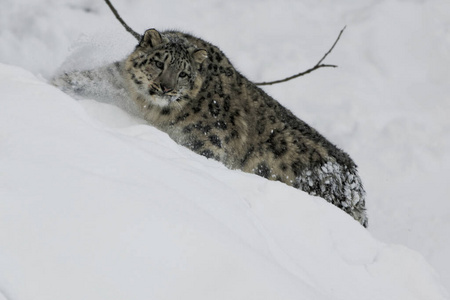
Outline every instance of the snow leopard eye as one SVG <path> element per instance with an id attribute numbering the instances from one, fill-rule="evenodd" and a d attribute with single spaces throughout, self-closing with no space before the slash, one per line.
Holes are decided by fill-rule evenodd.
<path id="1" fill-rule="evenodd" d="M 179 77 L 182 78 L 186 77 L 187 75 L 187 73 L 182 71 L 182 72 L 179 73 Z"/>
<path id="2" fill-rule="evenodd" d="M 156 67 L 158 67 L 160 69 L 164 69 L 164 63 L 159 61 L 156 61 Z"/>

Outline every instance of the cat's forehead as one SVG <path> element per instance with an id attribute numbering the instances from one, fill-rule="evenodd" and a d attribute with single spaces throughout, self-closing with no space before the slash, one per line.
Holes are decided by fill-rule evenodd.
<path id="1" fill-rule="evenodd" d="M 179 43 L 172 43 L 168 42 L 170 43 L 165 43 L 155 48 L 148 47 L 144 49 L 141 49 L 141 52 L 143 52 L 150 56 L 153 56 L 159 58 L 166 58 L 169 56 L 178 59 L 187 59 L 189 60 L 190 53 L 190 49 L 184 45 Z"/>
<path id="2" fill-rule="evenodd" d="M 189 55 L 189 51 L 188 48 L 181 44 L 175 43 L 169 43 L 163 45 L 163 52 L 165 52 L 173 56 L 175 56 L 181 58 L 185 58 L 187 59 Z"/>

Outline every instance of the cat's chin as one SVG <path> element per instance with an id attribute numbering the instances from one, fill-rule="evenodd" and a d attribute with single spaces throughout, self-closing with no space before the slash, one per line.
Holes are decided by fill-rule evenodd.
<path id="1" fill-rule="evenodd" d="M 147 96 L 147 102 L 153 105 L 155 105 L 161 107 L 166 107 L 170 105 L 172 103 L 176 101 L 180 98 L 178 95 L 171 95 L 173 96 L 167 95 L 161 95 L 163 96 L 157 95 L 153 95 L 151 96 Z"/>

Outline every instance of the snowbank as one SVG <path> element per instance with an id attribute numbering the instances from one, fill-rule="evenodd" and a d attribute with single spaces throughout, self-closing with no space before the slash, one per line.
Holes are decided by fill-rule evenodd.
<path id="1" fill-rule="evenodd" d="M 312 197 L 296 189 L 252 175 L 229 170 L 218 163 L 196 155 L 178 146 L 164 134 L 107 105 L 90 101 L 78 102 L 19 68 L 0 64 L 0 90 L 2 94 L 2 109 L 0 113 L 2 182 L 0 193 L 0 265 L 0 289 L 6 299 L 143 299 L 357 299 L 446 299 L 434 272 L 420 255 L 404 247 L 387 245 L 377 241 L 358 223 L 343 212 L 319 198 Z M 88 106 L 91 114 L 107 115 L 121 121 L 113 128 L 92 119 L 82 107 Z"/>

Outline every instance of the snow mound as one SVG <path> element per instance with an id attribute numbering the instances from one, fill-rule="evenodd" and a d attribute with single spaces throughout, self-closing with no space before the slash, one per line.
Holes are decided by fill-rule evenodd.
<path id="1" fill-rule="evenodd" d="M 78 102 L 19 67 L 0 65 L 0 89 L 1 95 L 0 130 L 0 292 L 5 299 L 132 299 L 345 299 L 446 299 L 446 295 L 434 272 L 418 253 L 403 247 L 381 243 L 348 215 L 322 199 L 314 197 L 280 183 L 268 181 L 257 176 L 227 169 L 218 163 L 197 155 L 177 145 L 166 135 L 134 118 L 116 107 L 88 100 Z"/>

